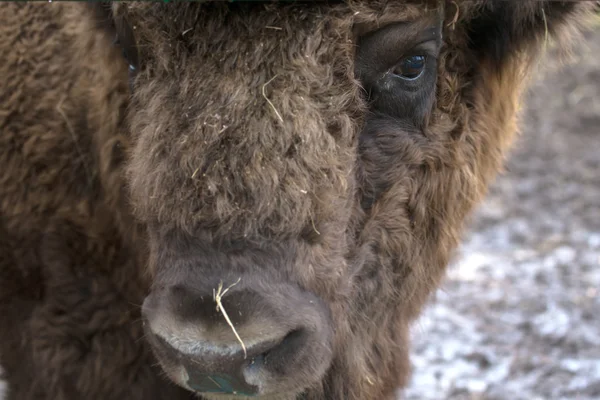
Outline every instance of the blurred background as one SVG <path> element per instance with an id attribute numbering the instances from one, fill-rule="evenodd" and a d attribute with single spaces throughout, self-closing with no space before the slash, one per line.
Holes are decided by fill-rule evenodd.
<path id="1" fill-rule="evenodd" d="M 562 60 L 555 48 L 549 47 L 526 99 L 522 116 L 522 133 L 508 157 L 505 173 L 495 181 L 485 202 L 478 208 L 457 259 L 450 268 L 448 278 L 425 314 L 413 328 L 413 381 L 403 398 L 409 400 L 472 399 L 517 400 L 558 399 L 581 400 L 600 399 L 600 13 L 593 20 L 584 40 L 576 43 L 569 61 Z"/>

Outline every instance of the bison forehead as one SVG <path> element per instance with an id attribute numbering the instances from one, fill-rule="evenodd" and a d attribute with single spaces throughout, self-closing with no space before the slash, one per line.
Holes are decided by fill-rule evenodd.
<path id="1" fill-rule="evenodd" d="M 130 116 L 130 126 L 136 140 L 128 170 L 132 197 L 139 217 L 149 221 L 191 230 L 199 227 L 247 235 L 262 231 L 271 235 L 297 235 L 309 224 L 345 219 L 353 190 L 353 168 L 356 151 L 356 137 L 364 107 L 353 73 L 352 31 L 343 25 L 349 23 L 337 13 L 324 14 L 319 9 L 300 8 L 302 14 L 264 10 L 253 12 L 213 6 L 205 12 L 189 12 L 174 16 L 178 30 L 163 27 L 170 18 L 157 18 L 154 24 L 143 24 L 145 31 L 135 25 L 136 18 L 154 19 L 148 8 L 129 10 L 140 48 L 141 71 L 136 80 Z"/>

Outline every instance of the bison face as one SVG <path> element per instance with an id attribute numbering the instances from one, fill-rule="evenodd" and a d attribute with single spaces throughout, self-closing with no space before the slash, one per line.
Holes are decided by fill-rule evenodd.
<path id="1" fill-rule="evenodd" d="M 567 4 L 540 15 L 537 2 L 504 2 L 500 5 L 435 1 L 354 1 L 304 4 L 116 4 L 109 11 L 130 69 L 132 93 L 128 119 L 133 145 L 128 159 L 127 174 L 132 210 L 147 228 L 152 288 L 142 307 L 149 342 L 167 375 L 178 384 L 213 400 L 237 394 L 279 399 L 308 398 L 378 399 L 389 397 L 408 375 L 407 328 L 439 281 L 460 232 L 462 222 L 499 166 L 500 157 L 511 136 L 525 46 L 571 8 Z"/>

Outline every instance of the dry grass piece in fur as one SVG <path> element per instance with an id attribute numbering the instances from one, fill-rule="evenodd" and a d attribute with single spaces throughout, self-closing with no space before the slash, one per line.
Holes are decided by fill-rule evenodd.
<path id="1" fill-rule="evenodd" d="M 278 118 L 282 123 L 284 122 L 282 117 L 277 109 L 274 105 L 269 99 L 266 94 L 266 86 L 267 86 L 279 75 L 276 75 L 272 78 L 262 86 L 262 94 L 265 99 L 274 111 L 276 114 Z"/>
<path id="2" fill-rule="evenodd" d="M 244 358 L 248 357 L 247 356 L 247 350 L 245 345 L 234 326 L 229 317 L 222 304 L 222 298 L 229 290 L 240 282 L 241 278 L 240 277 L 237 281 L 225 289 L 223 289 L 223 283 L 221 280 L 216 291 L 213 288 L 213 298 L 217 305 L 216 310 L 222 313 L 226 321 L 231 328 L 233 332 L 237 339 L 240 343 L 244 352 Z"/>

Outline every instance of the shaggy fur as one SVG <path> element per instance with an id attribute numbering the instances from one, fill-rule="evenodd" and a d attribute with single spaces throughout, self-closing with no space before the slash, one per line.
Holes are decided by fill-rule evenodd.
<path id="1" fill-rule="evenodd" d="M 408 327 L 441 280 L 466 218 L 498 170 L 513 135 L 522 82 L 546 39 L 576 19 L 583 3 L 525 0 L 517 2 L 397 1 L 374 0 L 311 4 L 179 4 L 117 3 L 109 9 L 76 4 L 1 4 L 0 9 L 0 285 L 0 361 L 9 384 L 8 399 L 186 399 L 194 396 L 165 379 L 142 333 L 139 307 L 147 294 L 181 272 L 181 254 L 195 256 L 197 274 L 219 278 L 235 277 L 242 272 L 290 282 L 321 297 L 331 313 L 334 332 L 331 366 L 317 375 L 303 397 L 307 399 L 389 399 L 409 379 Z M 419 126 L 371 108 L 354 70 L 358 37 L 392 23 L 416 20 L 443 6 L 443 44 L 438 58 L 435 94 Z M 235 260 L 259 260 L 244 268 Z"/>

